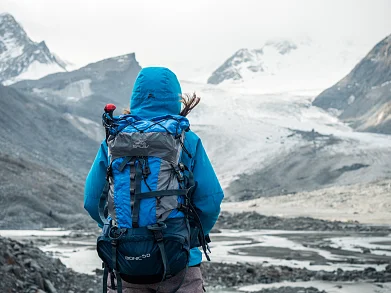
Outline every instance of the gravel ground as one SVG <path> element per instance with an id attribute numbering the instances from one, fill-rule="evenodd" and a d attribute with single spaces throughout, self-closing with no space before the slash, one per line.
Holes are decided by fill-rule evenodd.
<path id="1" fill-rule="evenodd" d="M 6 293 L 16 292 L 25 293 L 62 293 L 101 292 L 100 276 L 94 276 L 76 273 L 72 270 L 65 267 L 59 259 L 49 257 L 45 253 L 31 245 L 21 243 L 5 238 L 0 237 L 0 274 L 1 278 L 0 285 L 0 291 Z"/>
<path id="2" fill-rule="evenodd" d="M 258 229 L 286 230 L 303 231 L 341 231 L 364 232 L 391 232 L 391 226 L 379 225 L 380 226 L 368 225 L 363 225 L 356 221 L 354 222 L 330 221 L 307 217 L 287 218 L 262 215 L 256 212 L 248 212 L 236 213 L 222 212 L 214 229 L 215 233 L 219 229 L 239 229 L 243 230 Z"/>

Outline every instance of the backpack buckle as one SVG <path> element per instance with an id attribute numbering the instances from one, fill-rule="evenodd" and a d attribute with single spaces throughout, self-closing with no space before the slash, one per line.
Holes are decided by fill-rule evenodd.
<path id="1" fill-rule="evenodd" d="M 180 182 L 183 182 L 184 181 L 184 177 L 179 168 L 176 168 L 174 169 L 177 177 Z"/>
<path id="2" fill-rule="evenodd" d="M 181 162 L 178 164 L 178 166 L 181 171 L 185 171 L 186 169 L 185 165 Z"/>
<path id="3" fill-rule="evenodd" d="M 147 229 L 153 231 L 160 231 L 167 228 L 167 225 L 163 222 L 159 221 L 161 222 L 157 222 L 156 224 L 150 225 L 147 226 Z"/>
<path id="4" fill-rule="evenodd" d="M 177 176 L 179 181 L 182 182 L 184 181 L 184 176 L 181 174 L 183 173 L 177 172 Z"/>
<path id="5" fill-rule="evenodd" d="M 151 171 L 149 167 L 150 166 L 145 166 L 142 171 L 142 173 L 144 177 L 149 177 L 147 176 L 151 174 Z"/>
<path id="6" fill-rule="evenodd" d="M 159 231 L 152 231 L 154 235 L 154 237 L 157 242 L 159 242 L 163 241 L 164 237 L 163 239 L 163 234 L 161 230 L 157 230 Z"/>
<path id="7" fill-rule="evenodd" d="M 189 209 L 186 205 L 179 203 L 177 208 L 179 212 L 180 211 L 186 213 L 190 212 L 189 211 Z"/>
<path id="8" fill-rule="evenodd" d="M 112 171 L 112 166 L 111 164 L 107 167 L 106 176 L 106 180 L 109 181 L 108 178 L 113 176 Z"/>
<path id="9" fill-rule="evenodd" d="M 163 241 L 163 235 L 162 230 L 168 227 L 166 225 L 164 222 L 157 222 L 156 224 L 150 225 L 147 226 L 147 229 L 151 231 L 153 234 L 156 241 L 159 242 Z"/>

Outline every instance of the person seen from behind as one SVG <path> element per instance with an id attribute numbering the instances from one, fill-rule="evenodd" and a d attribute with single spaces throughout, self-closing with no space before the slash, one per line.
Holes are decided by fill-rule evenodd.
<path id="1" fill-rule="evenodd" d="M 160 292 L 197 293 L 204 292 L 203 281 L 200 267 L 202 259 L 202 250 L 207 254 L 208 248 L 208 235 L 218 218 L 224 194 L 213 168 L 200 139 L 190 128 L 190 123 L 186 117 L 201 100 L 195 95 L 182 95 L 180 84 L 175 74 L 167 68 L 159 67 L 149 67 L 141 70 L 135 82 L 130 100 L 130 114 L 113 117 L 106 115 L 107 130 L 108 134 L 99 149 L 85 182 L 84 206 L 90 215 L 103 229 L 102 234 L 98 239 L 98 253 L 105 265 L 103 290 L 110 293 L 121 292 L 127 293 Z"/>

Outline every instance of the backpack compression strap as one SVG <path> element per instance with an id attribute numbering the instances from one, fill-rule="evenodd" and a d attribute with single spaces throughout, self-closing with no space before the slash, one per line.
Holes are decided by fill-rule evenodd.
<path id="1" fill-rule="evenodd" d="M 106 203 L 107 203 L 109 187 L 109 183 L 107 180 L 104 188 L 100 197 L 98 209 L 100 218 L 103 223 L 103 225 L 108 225 L 109 223 L 107 218 L 105 214 L 105 211 L 107 207 Z"/>

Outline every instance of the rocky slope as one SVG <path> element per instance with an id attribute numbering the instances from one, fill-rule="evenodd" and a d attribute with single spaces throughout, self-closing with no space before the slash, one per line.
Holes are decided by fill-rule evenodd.
<path id="1" fill-rule="evenodd" d="M 0 224 L 3 228 L 12 229 L 39 229 L 43 227 L 72 226 L 76 224 L 88 225 L 88 219 L 83 207 L 83 182 L 98 147 L 98 143 L 90 139 L 67 121 L 55 107 L 43 101 L 24 95 L 12 88 L 0 86 L 0 144 L 0 160 L 1 164 L 0 175 L 1 180 L 0 189 L 0 199 L 2 206 L 0 213 Z"/>
<path id="2" fill-rule="evenodd" d="M 86 174 L 93 159 L 98 146 L 98 143 L 90 139 L 82 132 L 75 128 L 57 108 L 51 104 L 23 93 L 9 87 L 0 86 L 0 123 L 3 127 L 0 128 L 0 145 L 2 153 L 24 158 L 58 169 L 65 170 L 70 174 L 77 176 Z"/>
<path id="3" fill-rule="evenodd" d="M 313 105 L 320 107 L 327 110 L 333 110 L 339 114 L 339 118 L 349 123 L 358 130 L 384 133 L 391 134 L 391 35 L 390 35 L 377 44 L 369 53 L 365 58 L 361 60 L 349 74 L 333 86 L 323 92 L 314 100 Z"/>
<path id="4" fill-rule="evenodd" d="M 73 227 L 75 228 L 86 227 L 92 224 L 87 217 L 86 213 L 83 208 L 83 192 L 84 186 L 82 180 L 77 180 L 72 178 L 67 174 L 43 164 L 16 156 L 0 153 L 0 163 L 2 167 L 0 171 L 1 182 L 0 189 L 0 200 L 2 203 L 2 208 L 0 212 L 0 224 L 3 229 L 41 229 L 47 227 Z"/>
<path id="5" fill-rule="evenodd" d="M 66 71 L 66 64 L 49 50 L 45 42 L 36 43 L 30 39 L 21 25 L 17 22 L 13 16 L 7 13 L 0 14 L 0 83 L 7 84 L 11 84 L 24 79 L 38 79 L 46 75 L 57 72 Z"/>
<path id="6" fill-rule="evenodd" d="M 275 196 L 287 194 L 293 194 L 306 191 L 312 191 L 328 187 L 367 183 L 383 178 L 390 178 L 390 172 L 388 166 L 391 162 L 390 156 L 391 152 L 391 140 L 381 136 L 368 138 L 363 136 L 341 137 L 330 135 L 325 135 L 315 132 L 294 131 L 289 137 L 297 136 L 308 139 L 308 143 L 302 143 L 292 148 L 288 151 L 282 152 L 264 160 L 262 166 L 256 171 L 246 174 L 242 174 L 230 184 L 226 191 L 227 197 L 233 201 Z"/>
<path id="7" fill-rule="evenodd" d="M 133 53 L 95 63 L 75 71 L 53 74 L 38 80 L 23 81 L 7 87 L 0 86 L 0 123 L 6 127 L 0 128 L 0 159 L 4 168 L 0 171 L 0 175 L 4 183 L 1 187 L 0 200 L 4 203 L 0 215 L 0 224 L 9 229 L 39 229 L 45 227 L 67 227 L 72 226 L 76 228 L 92 224 L 83 208 L 84 181 L 104 134 L 103 128 L 100 124 L 100 118 L 104 105 L 109 102 L 116 103 L 119 108 L 127 106 L 134 81 L 140 69 Z"/>

